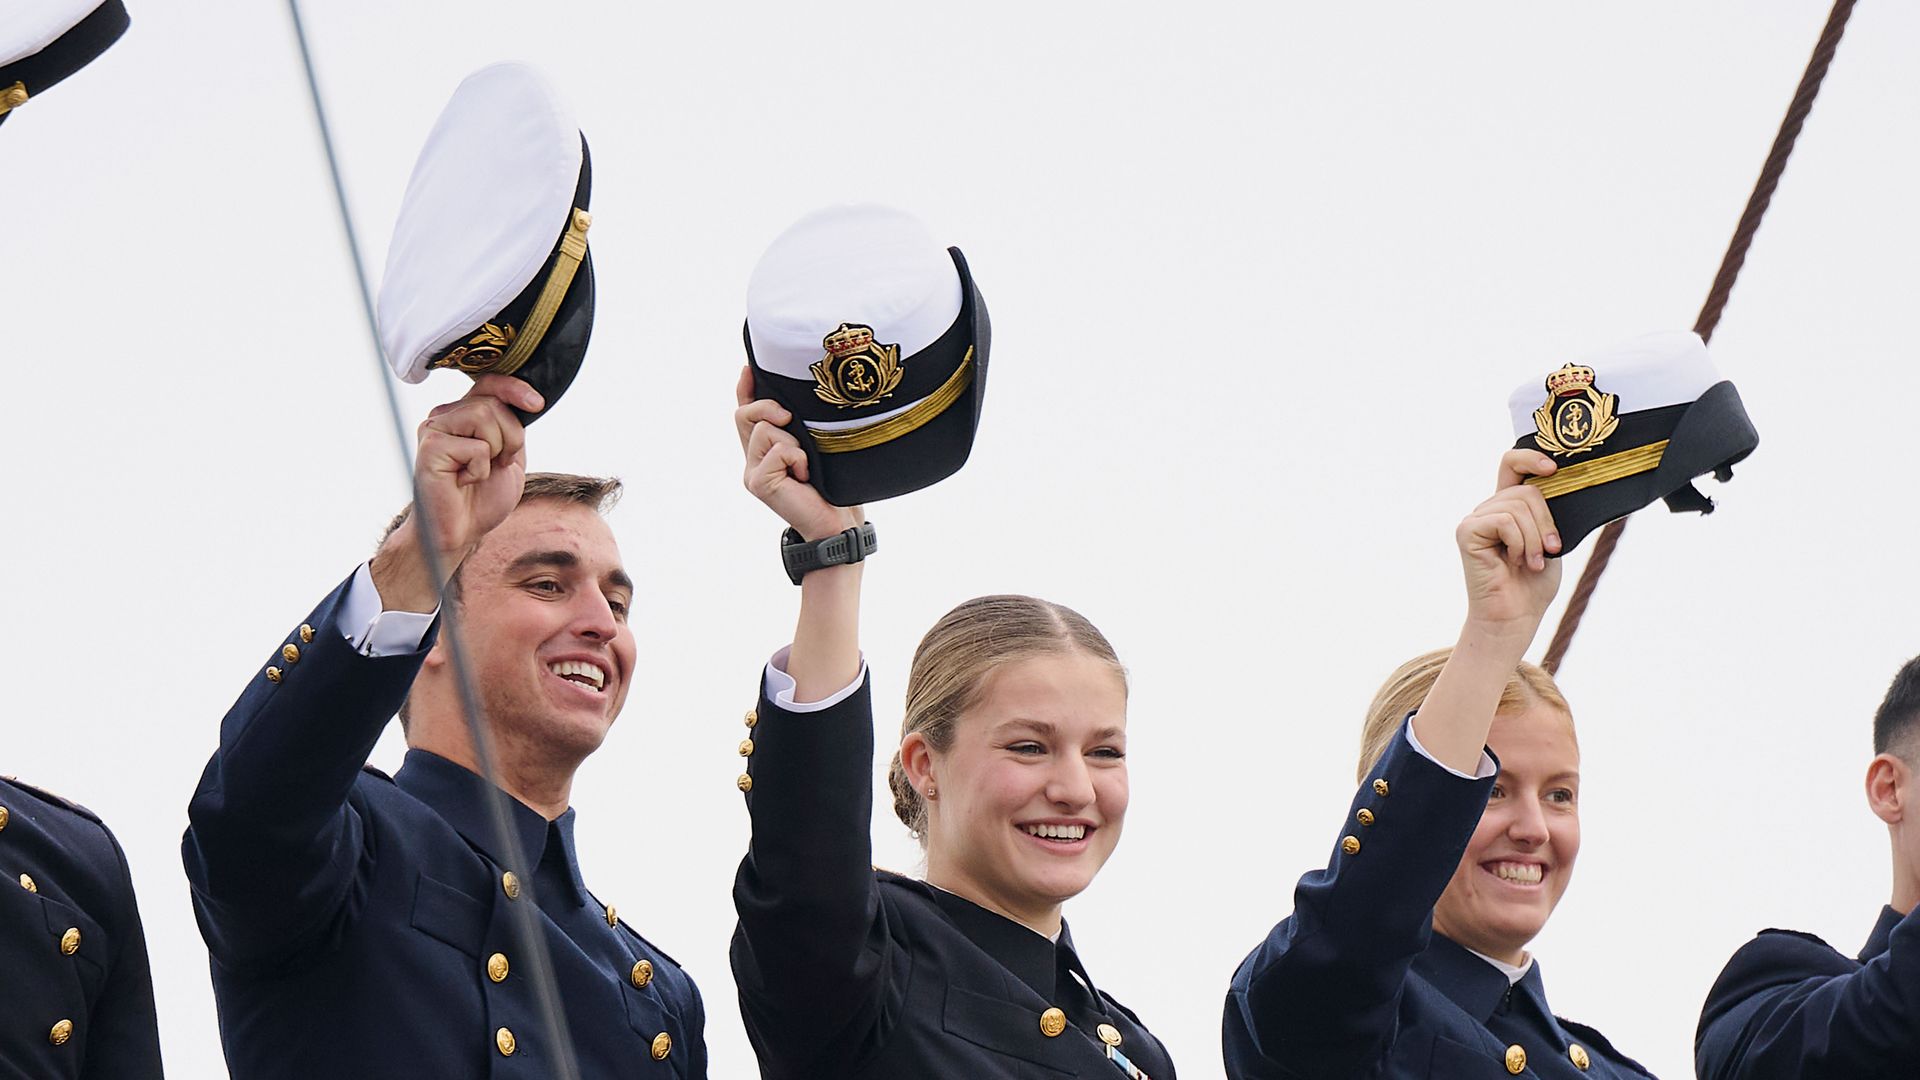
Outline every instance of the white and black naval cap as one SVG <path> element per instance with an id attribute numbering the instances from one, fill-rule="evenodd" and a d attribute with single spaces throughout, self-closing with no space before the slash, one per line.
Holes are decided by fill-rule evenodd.
<path id="1" fill-rule="evenodd" d="M 11 113 L 91 62 L 122 36 L 129 25 L 129 15 L 120 0 L 7 0 L 0 7 L 0 123 L 4 123 Z"/>
<path id="2" fill-rule="evenodd" d="M 1759 439 L 1734 385 L 1720 376 L 1701 337 L 1689 330 L 1646 335 L 1555 368 L 1515 389 L 1509 401 L 1517 448 L 1544 451 L 1559 465 L 1554 475 L 1528 479 L 1545 494 L 1566 554 L 1593 530 L 1663 498 L 1673 512 L 1711 513 L 1714 503 L 1693 486 L 1694 479 L 1712 472 L 1721 483 L 1731 478 L 1733 466 L 1752 453 Z"/>
<path id="3" fill-rule="evenodd" d="M 988 313 L 962 253 L 936 242 L 924 224 L 906 212 L 878 205 L 844 205 L 810 212 L 776 238 L 755 267 L 748 286 L 745 343 L 758 394 L 784 405 L 795 417 L 789 428 L 808 455 L 811 483 L 836 506 L 865 503 L 924 488 L 956 472 L 969 457 L 984 395 L 990 340 Z"/>
<path id="4" fill-rule="evenodd" d="M 524 379 L 544 397 L 548 412 L 578 374 L 590 337 L 594 303 L 593 272 L 587 242 L 591 169 L 586 140 L 551 84 L 531 66 L 502 62 L 482 69 L 463 80 L 435 123 L 414 166 L 394 230 L 378 301 L 378 326 L 388 362 L 399 378 L 416 384 L 435 368 L 453 368 L 474 377 L 494 372 Z"/>

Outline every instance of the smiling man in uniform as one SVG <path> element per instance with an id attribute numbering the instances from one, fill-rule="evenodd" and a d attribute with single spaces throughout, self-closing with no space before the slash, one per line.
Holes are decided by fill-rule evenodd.
<path id="1" fill-rule="evenodd" d="M 531 904 L 561 999 L 562 1020 L 583 1076 L 704 1077 L 703 1007 L 691 978 L 586 889 L 575 853 L 570 798 L 574 771 L 602 742 L 626 700 L 636 653 L 627 622 L 633 589 L 602 511 L 619 494 L 617 480 L 525 472 L 524 429 L 512 409 L 538 412 L 542 399 L 521 380 L 486 375 L 463 400 L 437 408 L 421 427 L 414 485 L 427 514 L 403 513 L 370 562 L 361 566 L 280 642 L 223 722 L 220 742 L 192 802 L 183 851 L 198 917 L 210 950 L 225 1053 L 234 1077 L 555 1077 L 562 1050 L 549 1040 L 514 906 Z M 443 601 L 454 610 L 521 856 L 518 869 L 488 815 L 496 791 L 480 773 L 451 653 L 435 616 Z M 398 710 L 410 750 L 393 778 L 361 766 Z"/>

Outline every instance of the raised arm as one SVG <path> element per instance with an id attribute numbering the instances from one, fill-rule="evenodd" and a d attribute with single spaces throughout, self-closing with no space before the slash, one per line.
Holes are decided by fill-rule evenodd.
<path id="1" fill-rule="evenodd" d="M 404 700 L 432 639 L 430 631 L 383 655 L 365 613 L 435 612 L 446 580 L 483 536 L 510 513 L 520 496 L 526 470 L 522 426 L 507 405 L 534 411 L 542 405 L 537 394 L 519 380 L 489 375 L 459 401 L 436 408 L 420 426 L 414 483 L 421 514 L 414 514 L 387 538 L 369 566 L 336 589 L 275 648 L 222 722 L 219 745 L 190 804 L 183 856 L 203 932 L 216 959 L 229 966 L 279 962 L 324 937 L 342 916 L 351 915 L 353 877 L 363 856 L 363 828 L 348 795 L 379 734 Z M 438 552 L 437 567 L 426 557 L 423 543 Z M 431 535 L 421 530 L 422 515 L 434 525 Z"/>
<path id="2" fill-rule="evenodd" d="M 1511 450 L 1501 457 L 1495 494 L 1470 513 L 1455 530 L 1467 596 L 1467 615 L 1452 654 L 1412 722 L 1417 738 L 1435 760 L 1458 772 L 1472 774 L 1478 766 L 1503 688 L 1521 662 L 1560 583 L 1561 571 L 1557 555 L 1561 544 L 1540 489 L 1523 483 L 1528 475 L 1549 475 L 1556 469 L 1550 457 L 1533 451 Z"/>
<path id="3" fill-rule="evenodd" d="M 896 952 L 886 928 L 870 860 L 874 740 L 871 704 L 857 638 L 862 563 L 810 571 L 801 582 L 800 613 L 792 646 L 768 668 L 756 714 L 746 796 L 753 836 L 733 890 L 740 919 L 731 954 L 746 1025 L 769 1080 L 840 1074 L 878 1037 Z M 744 485 L 806 540 L 825 539 L 862 522 L 859 510 L 833 507 L 808 485 L 806 455 L 783 426 L 791 416 L 772 400 L 753 401 L 751 377 L 743 372 L 735 417 L 746 460 Z"/>
<path id="4" fill-rule="evenodd" d="M 1398 731 L 1350 804 L 1327 867 L 1304 875 L 1295 892 L 1294 913 L 1274 929 L 1237 971 L 1226 1003 L 1223 1038 L 1228 1074 L 1235 1080 L 1282 1080 L 1369 1075 L 1393 1047 L 1408 970 L 1430 941 L 1433 909 L 1457 866 L 1485 807 L 1493 776 L 1484 746 L 1503 689 L 1522 658 L 1559 581 L 1558 541 L 1543 499 L 1522 478 L 1554 471 L 1545 455 L 1512 450 L 1502 458 L 1496 493 L 1464 518 L 1456 531 L 1469 605 L 1456 648 L 1409 727 Z"/>

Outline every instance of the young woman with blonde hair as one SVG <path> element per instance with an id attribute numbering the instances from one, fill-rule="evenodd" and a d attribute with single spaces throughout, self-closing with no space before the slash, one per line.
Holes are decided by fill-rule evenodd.
<path id="1" fill-rule="evenodd" d="M 1227 999 L 1223 1041 L 1232 1080 L 1339 1080 L 1343 1078 L 1645 1077 L 1648 1073 L 1593 1030 L 1552 1015 L 1539 968 L 1527 950 L 1566 889 L 1579 848 L 1579 752 L 1569 708 L 1546 671 L 1522 661 L 1560 582 L 1559 541 L 1544 499 L 1524 478 L 1554 472 L 1545 454 L 1514 450 L 1503 457 L 1496 493 L 1467 516 L 1455 532 L 1466 579 L 1467 615 L 1456 646 L 1419 657 L 1398 669 L 1375 697 L 1364 729 L 1359 787 L 1327 866 L 1300 879 L 1293 908 L 1237 971 Z"/>
<path id="2" fill-rule="evenodd" d="M 910 668 L 903 734 L 889 773 L 896 813 L 926 847 L 925 881 L 879 871 L 870 866 L 874 729 L 867 675 L 858 642 L 861 563 L 812 570 L 802 578 L 800 613 L 793 645 L 777 653 L 763 675 L 760 703 L 749 716 L 748 767 L 742 778 L 754 835 L 733 889 L 739 920 L 731 955 L 747 1030 L 766 1080 L 927 1080 L 1078 1075 L 1174 1080 L 1174 1070 L 1163 1046 L 1132 1013 L 1098 989 L 1078 956 L 1061 907 L 1090 884 L 1119 841 L 1127 809 L 1126 676 L 1111 646 L 1093 625 L 1070 609 L 1024 596 L 990 596 L 967 601 L 943 617 L 922 640 Z M 807 457 L 782 426 L 791 416 L 774 401 L 751 401 L 751 381 L 742 379 L 736 422 L 746 457 L 745 485 L 809 542 L 860 526 L 861 512 L 832 506 L 807 484 Z"/>

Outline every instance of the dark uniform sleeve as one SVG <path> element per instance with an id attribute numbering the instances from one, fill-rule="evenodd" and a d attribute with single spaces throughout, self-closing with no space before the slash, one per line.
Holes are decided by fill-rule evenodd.
<path id="1" fill-rule="evenodd" d="M 869 683 L 863 684 L 844 700 L 820 712 L 797 714 L 782 710 L 761 693 L 747 777 L 752 839 L 736 878 L 734 897 L 739 920 L 730 952 L 745 1023 L 767 1080 L 799 1080 L 847 1074 L 876 1044 L 896 1003 L 891 974 L 896 956 L 870 859 L 874 742 Z"/>
<path id="2" fill-rule="evenodd" d="M 116 912 L 118 951 L 111 959 L 111 969 L 103 995 L 90 1014 L 91 1034 L 84 1080 L 159 1080 L 163 1072 L 149 957 L 128 863 L 116 837 L 103 828 L 117 860 L 119 894 L 126 898 L 124 909 Z"/>
<path id="3" fill-rule="evenodd" d="M 1228 1074 L 1233 1080 L 1320 1079 L 1352 1075 L 1384 1058 L 1394 1041 L 1399 1007 L 1410 966 L 1430 941 L 1432 910 L 1456 868 L 1484 809 L 1494 781 L 1462 779 L 1413 750 L 1404 736 L 1404 725 L 1353 800 L 1327 868 L 1307 873 L 1296 887 L 1294 914 L 1277 926 L 1237 971 L 1226 1002 L 1222 1045 Z"/>
<path id="4" fill-rule="evenodd" d="M 1862 1078 L 1911 1075 L 1920 1056 L 1920 924 L 1910 915 L 1894 927 L 1887 951 L 1861 967 L 1812 936 L 1783 931 L 1767 931 L 1737 952 L 1710 990 L 1695 1038 L 1696 1068 L 1700 1080 L 1770 1080 L 1777 1077 Z"/>
<path id="5" fill-rule="evenodd" d="M 348 795 L 383 728 L 401 705 L 435 635 L 431 629 L 416 653 L 374 659 L 357 653 L 336 621 L 351 579 L 334 590 L 264 663 L 222 722 L 219 743 L 189 807 L 190 826 L 183 841 L 183 857 L 203 935 L 216 961 L 233 968 L 280 964 L 322 939 L 337 921 L 349 915 L 359 863 L 373 854 L 365 849 L 365 831 Z"/>

